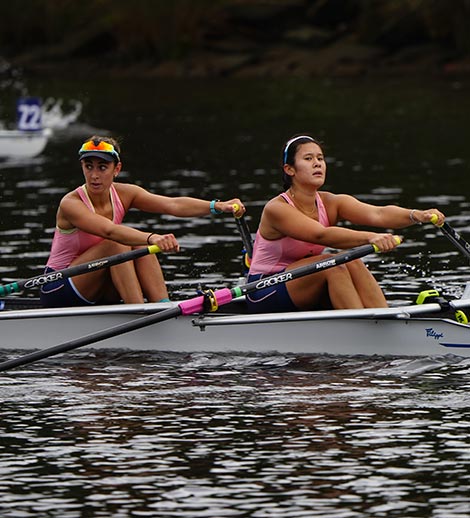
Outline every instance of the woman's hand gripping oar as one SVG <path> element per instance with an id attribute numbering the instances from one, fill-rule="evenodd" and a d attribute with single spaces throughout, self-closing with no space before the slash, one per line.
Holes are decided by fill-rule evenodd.
<path id="1" fill-rule="evenodd" d="M 285 283 L 291 280 L 341 265 L 346 263 L 380 251 L 376 245 L 367 244 L 344 251 L 330 257 L 294 269 L 270 276 L 232 288 L 226 288 L 179 303 L 175 306 L 164 310 L 158 313 L 149 315 L 73 340 L 42 350 L 33 352 L 24 356 L 0 363 L 0 371 L 4 371 L 36 361 L 101 341 L 183 315 L 188 315 L 203 312 L 208 298 L 211 304 L 211 310 L 216 311 L 218 307 L 227 304 L 236 298 L 266 287 L 270 285 Z"/>

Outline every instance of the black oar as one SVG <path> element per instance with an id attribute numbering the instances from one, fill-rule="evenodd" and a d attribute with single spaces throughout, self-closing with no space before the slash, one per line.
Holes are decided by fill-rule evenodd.
<path id="1" fill-rule="evenodd" d="M 2 296 L 21 291 L 23 289 L 27 289 L 41 286 L 53 282 L 87 273 L 104 268 L 113 266 L 127 261 L 136 259 L 143 256 L 160 252 L 160 248 L 156 245 L 152 245 L 147 247 L 137 249 L 100 259 L 97 259 L 83 264 L 72 266 L 68 268 L 43 274 L 24 280 L 17 281 L 4 285 L 0 286 L 0 296 Z"/>
<path id="2" fill-rule="evenodd" d="M 4 371 L 55 355 L 139 329 L 183 315 L 189 315 L 204 311 L 207 298 L 203 295 L 182 302 L 175 306 L 155 314 L 148 315 L 95 333 L 17 358 L 0 363 L 0 371 Z M 284 283 L 297 278 L 335 267 L 360 258 L 374 252 L 380 252 L 375 245 L 362 245 L 321 260 L 287 271 L 273 275 L 239 286 L 221 289 L 211 293 L 209 297 L 212 303 L 212 311 L 217 310 L 218 306 L 231 302 L 234 298 L 274 285 Z"/>
<path id="3" fill-rule="evenodd" d="M 431 222 L 439 228 L 444 235 L 466 258 L 470 260 L 470 245 L 452 226 L 445 222 L 441 225 L 437 225 L 438 216 L 434 214 L 431 218 Z M 464 324 L 468 324 L 468 318 L 466 314 L 460 309 L 455 310 L 455 317 L 457 321 Z"/>
<path id="4" fill-rule="evenodd" d="M 241 236 L 244 247 L 250 263 L 253 253 L 253 239 L 244 215 L 239 217 L 235 216 L 236 223 Z M 238 209 L 238 204 L 234 204 L 235 213 Z"/>
<path id="5" fill-rule="evenodd" d="M 466 258 L 470 260 L 470 244 L 451 226 L 446 222 L 441 225 L 436 225 L 437 219 L 438 219 L 436 215 L 432 215 L 431 222 L 440 228 L 441 231 Z"/>

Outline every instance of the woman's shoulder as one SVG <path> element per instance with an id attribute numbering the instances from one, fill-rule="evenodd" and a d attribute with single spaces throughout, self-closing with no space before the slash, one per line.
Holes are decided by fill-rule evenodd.
<path id="1" fill-rule="evenodd" d="M 286 199 L 282 196 L 283 193 L 280 194 L 270 199 L 265 205 L 265 209 L 271 209 L 280 206 L 288 205 L 288 203 Z"/>
<path id="2" fill-rule="evenodd" d="M 317 193 L 320 197 L 321 199 L 324 203 L 335 199 L 338 195 L 328 191 L 317 191 Z"/>
<path id="3" fill-rule="evenodd" d="M 120 195 L 135 195 L 141 193 L 148 193 L 147 189 L 138 185 L 130 183 L 114 182 L 113 185 L 116 191 Z"/>
<path id="4" fill-rule="evenodd" d="M 118 182 L 112 184 L 116 192 L 123 202 L 127 202 L 130 203 L 135 197 L 139 193 L 143 191 L 145 192 L 145 189 L 135 184 Z"/>
<path id="5" fill-rule="evenodd" d="M 60 201 L 60 205 L 69 201 L 74 201 L 72 200 L 80 199 L 80 197 L 78 193 L 78 188 L 76 188 L 73 190 L 68 192 L 64 195 L 63 196 Z"/>
<path id="6" fill-rule="evenodd" d="M 318 191 L 318 194 L 325 205 L 332 204 L 336 204 L 341 203 L 345 201 L 355 199 L 353 196 L 346 194 L 338 194 L 327 191 Z"/>
<path id="7" fill-rule="evenodd" d="M 142 188 L 135 184 L 120 182 L 113 182 L 112 186 L 116 189 L 117 192 L 132 192 Z"/>

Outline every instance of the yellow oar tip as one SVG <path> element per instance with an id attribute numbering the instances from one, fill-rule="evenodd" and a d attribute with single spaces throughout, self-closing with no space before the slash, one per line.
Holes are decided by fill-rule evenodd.
<path id="1" fill-rule="evenodd" d="M 438 220 L 438 218 L 437 214 L 433 214 L 431 217 L 430 222 L 435 225 L 437 224 Z"/>
<path id="2" fill-rule="evenodd" d="M 155 245 L 150 245 L 148 248 L 148 252 L 151 254 L 155 254 L 161 252 L 161 250 L 159 246 Z"/>
<path id="3" fill-rule="evenodd" d="M 398 246 L 399 245 L 402 243 L 403 239 L 401 236 L 395 235 L 393 237 L 396 245 Z M 381 250 L 376 244 L 372 244 L 373 248 L 375 253 L 380 253 L 381 251 Z"/>
<path id="4" fill-rule="evenodd" d="M 242 218 L 243 214 L 239 215 L 235 214 L 240 210 L 240 205 L 237 203 L 235 203 L 232 205 L 233 209 L 233 213 L 236 219 L 238 220 Z"/>

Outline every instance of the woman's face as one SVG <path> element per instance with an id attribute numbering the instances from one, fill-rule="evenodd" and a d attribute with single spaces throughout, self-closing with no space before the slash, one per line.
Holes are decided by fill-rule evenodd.
<path id="1" fill-rule="evenodd" d="M 310 185 L 319 188 L 324 184 L 326 177 L 326 164 L 322 150 L 319 145 L 313 142 L 308 142 L 298 146 L 295 156 L 294 166 L 287 166 L 287 170 L 286 173 L 292 176 L 293 182 L 302 184 L 306 186 Z"/>
<path id="2" fill-rule="evenodd" d="M 87 189 L 91 192 L 98 193 L 108 190 L 121 168 L 121 162 L 116 164 L 114 161 L 110 162 L 104 160 L 96 157 L 88 157 L 88 158 L 81 160 L 82 170 L 85 177 Z"/>

